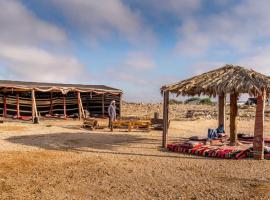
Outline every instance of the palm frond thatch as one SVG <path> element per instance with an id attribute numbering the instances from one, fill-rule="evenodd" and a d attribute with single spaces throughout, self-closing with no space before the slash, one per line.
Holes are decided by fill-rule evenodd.
<path id="1" fill-rule="evenodd" d="M 224 67 L 193 77 L 189 79 L 185 80 L 172 84 L 163 86 L 161 89 L 161 92 L 168 91 L 174 93 L 178 95 L 189 96 L 201 95 L 216 96 L 223 93 L 227 94 L 228 93 L 247 93 L 252 96 L 256 96 L 259 94 L 261 94 L 263 89 L 265 90 L 268 95 L 270 91 L 270 80 L 267 76 L 257 72 L 251 69 L 247 69 L 243 67 L 231 65 L 225 65 Z"/>

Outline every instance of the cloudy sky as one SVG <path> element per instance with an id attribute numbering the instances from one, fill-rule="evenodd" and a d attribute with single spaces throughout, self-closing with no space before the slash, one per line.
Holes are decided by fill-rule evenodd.
<path id="1" fill-rule="evenodd" d="M 264 0 L 214 0 L 110 0 L 48 0 L 44 1 L 30 0 L 0 0 L 0 79 L 72 83 L 104 84 L 123 89 L 125 93 L 125 99 L 129 101 L 157 101 L 161 99 L 159 89 L 162 85 L 187 78 L 207 70 L 219 67 L 226 63 L 243 65 L 263 73 L 270 75 L 270 0 Z"/>

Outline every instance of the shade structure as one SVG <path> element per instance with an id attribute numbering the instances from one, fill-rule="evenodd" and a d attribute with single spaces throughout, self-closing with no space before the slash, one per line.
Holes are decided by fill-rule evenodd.
<path id="1" fill-rule="evenodd" d="M 161 87 L 161 92 L 164 96 L 170 93 L 178 95 L 187 96 L 206 95 L 212 97 L 219 97 L 219 108 L 218 125 L 225 124 L 225 111 L 224 98 L 228 93 L 230 96 L 230 140 L 231 145 L 235 145 L 237 142 L 237 117 L 238 113 L 237 104 L 237 100 L 240 94 L 247 93 L 251 96 L 254 96 L 258 98 L 266 95 L 269 96 L 270 90 L 270 79 L 265 75 L 257 72 L 251 69 L 248 69 L 240 66 L 230 65 L 225 65 L 225 66 L 202 74 L 191 78 Z M 263 135 L 263 129 L 262 127 L 263 123 L 260 123 L 259 128 L 255 129 L 255 131 L 260 129 L 259 133 L 255 133 L 255 135 Z M 163 140 L 167 140 L 168 131 L 165 125 L 163 132 Z M 165 112 L 168 111 L 168 101 L 163 102 Z M 168 124 L 168 117 L 165 116 L 169 115 L 165 113 L 163 119 L 167 121 L 163 123 Z M 261 106 L 265 104 L 261 104 L 256 108 L 265 111 Z M 256 117 L 260 117 L 260 119 L 263 119 L 261 115 L 257 114 Z M 261 120 L 256 119 L 255 121 L 256 123 L 261 122 Z M 164 144 L 167 144 L 167 141 L 163 141 L 162 143 L 165 148 Z M 258 124 L 255 124 L 255 127 L 258 127 Z M 266 101 L 264 97 L 262 101 Z M 265 113 L 259 112 L 261 114 Z"/>
<path id="2" fill-rule="evenodd" d="M 200 75 L 172 84 L 166 85 L 161 88 L 161 91 L 169 91 L 170 93 L 174 93 L 178 95 L 189 96 L 201 95 L 216 96 L 223 94 L 227 94 L 238 93 L 236 94 L 247 93 L 253 96 L 257 96 L 262 93 L 262 89 L 265 89 L 268 95 L 270 91 L 270 80 L 267 76 L 257 72 L 251 69 L 247 69 L 243 67 L 239 66 L 229 65 L 225 65 L 224 67 L 204 73 Z"/>
<path id="3" fill-rule="evenodd" d="M 116 103 L 118 117 L 121 115 L 121 103 L 123 91 L 118 89 L 103 85 L 94 85 L 72 84 L 49 83 L 16 81 L 6 80 L 0 80 L 0 116 L 7 118 L 9 117 L 21 119 L 29 119 L 29 115 L 34 120 L 40 116 L 56 118 L 57 117 L 63 118 L 70 117 L 75 117 L 80 119 L 86 116 L 86 113 L 94 117 L 107 116 L 107 109 L 113 99 Z"/>

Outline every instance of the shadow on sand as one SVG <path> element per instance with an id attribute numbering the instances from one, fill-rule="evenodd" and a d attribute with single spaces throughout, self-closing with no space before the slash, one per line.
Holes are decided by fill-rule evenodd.
<path id="1" fill-rule="evenodd" d="M 172 153 L 170 153 L 166 150 L 160 148 L 160 138 L 151 139 L 129 134 L 104 133 L 89 132 L 73 133 L 64 133 L 45 134 L 27 135 L 11 137 L 6 139 L 6 141 L 13 143 L 42 148 L 42 149 L 64 151 L 83 152 L 88 153 L 111 154 L 109 155 L 131 156 L 152 157 L 165 158 L 174 158 L 197 159 L 206 159 L 204 158 L 196 157 Z M 131 152 L 127 149 L 133 149 L 135 148 L 147 150 L 148 149 L 156 150 L 156 153 L 150 153 L 146 151 L 141 151 L 137 153 Z M 117 148 L 119 147 L 123 147 L 128 148 L 122 151 L 118 151 Z"/>
<path id="2" fill-rule="evenodd" d="M 134 143 L 155 143 L 155 139 L 149 139 L 130 134 L 102 133 L 91 132 L 71 133 L 66 133 L 62 132 L 64 133 L 45 134 L 27 135 L 11 137 L 5 140 L 12 143 L 36 147 L 49 150 L 61 150 L 59 151 L 68 150 L 86 148 L 90 148 L 100 150 L 112 150 L 117 147 L 124 146 L 128 146 Z"/>

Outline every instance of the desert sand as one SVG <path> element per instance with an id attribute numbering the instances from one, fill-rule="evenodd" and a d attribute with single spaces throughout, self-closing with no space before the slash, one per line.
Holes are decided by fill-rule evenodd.
<path id="1" fill-rule="evenodd" d="M 168 152 L 160 148 L 161 140 L 161 131 L 146 132 L 140 131 L 126 132 L 126 130 L 116 130 L 111 133 L 108 129 L 92 131 L 81 128 L 81 122 L 74 120 L 46 120 L 37 125 L 26 122 L 10 121 L 0 125 L 0 199 L 270 199 L 270 160 L 256 161 L 251 159 L 239 160 L 212 159 Z M 198 119 L 196 120 L 172 120 L 169 133 L 170 141 L 175 141 L 182 137 L 188 137 L 194 135 L 207 135 L 207 128 L 214 128 L 217 123 L 215 119 Z M 239 121 L 239 132 L 253 133 L 254 119 Z M 266 133 L 270 134 L 270 122 L 266 122 Z M 107 124 L 107 120 L 101 120 L 100 123 Z M 127 110 L 124 114 L 129 115 Z"/>

